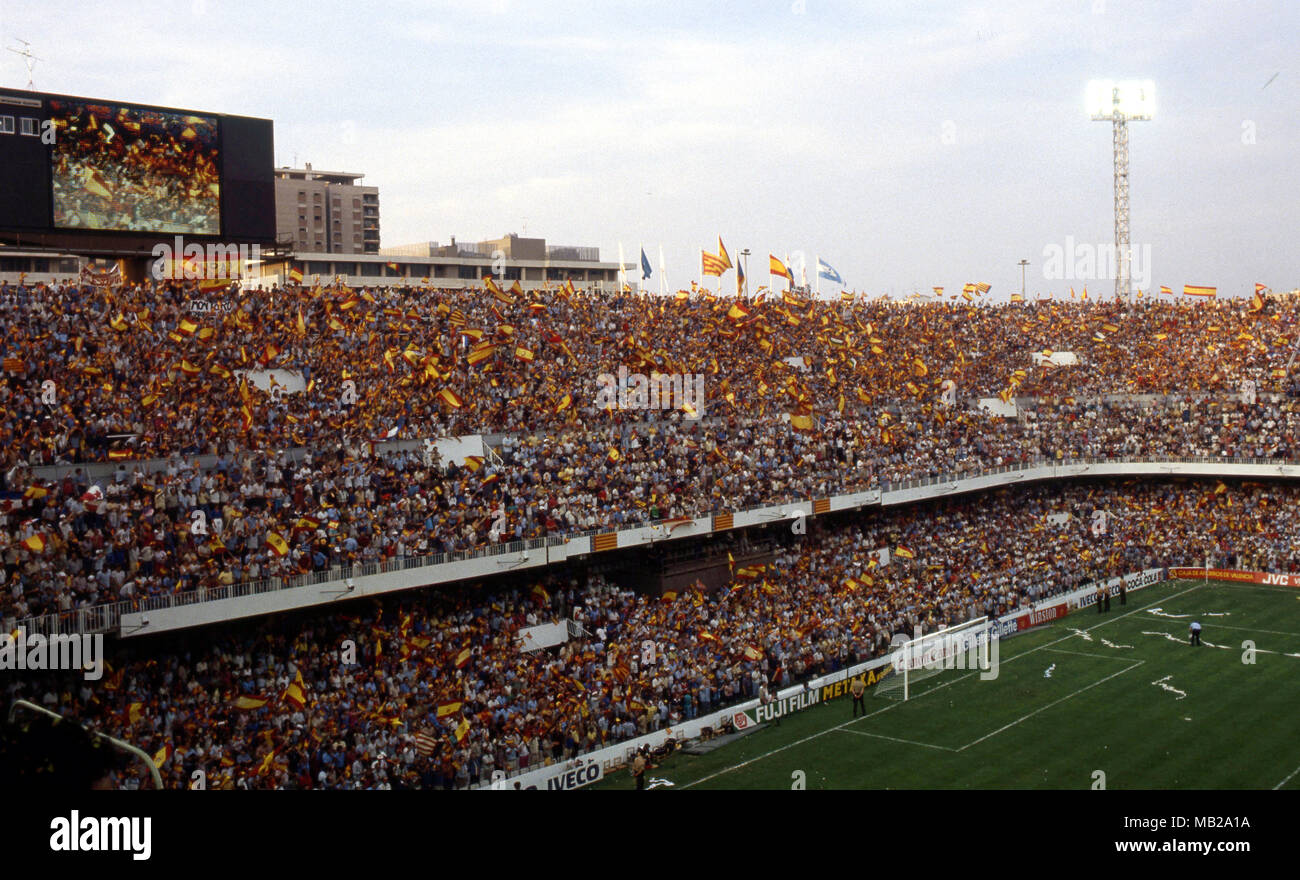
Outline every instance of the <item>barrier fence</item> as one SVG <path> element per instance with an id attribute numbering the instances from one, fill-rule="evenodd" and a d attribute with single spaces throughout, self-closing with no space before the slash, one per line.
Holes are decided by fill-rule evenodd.
<path id="1" fill-rule="evenodd" d="M 123 615 L 167 610 L 316 585 L 324 586 L 341 595 L 349 591 L 348 581 L 386 573 L 430 568 L 420 587 L 462 579 L 463 572 L 437 568 L 455 563 L 562 546 L 569 551 L 546 565 L 557 564 L 569 558 L 607 549 L 641 546 L 675 537 L 699 537 L 736 527 L 763 525 L 791 515 L 791 505 L 802 505 L 811 514 L 911 502 L 966 491 L 975 491 L 1016 481 L 1105 476 L 1091 468 L 1123 466 L 1124 475 L 1140 476 L 1201 475 L 1207 476 L 1300 477 L 1300 462 L 1236 457 L 1209 458 L 1124 456 L 1064 459 L 1036 458 L 1014 464 L 918 478 L 838 495 L 824 500 L 787 495 L 786 500 L 728 513 L 701 514 L 693 519 L 711 518 L 710 528 L 654 537 L 636 534 L 671 521 L 643 521 L 620 530 L 592 529 L 464 551 L 405 557 L 224 586 L 126 599 L 39 616 L 3 621 L 6 628 L 24 627 L 29 633 L 58 634 L 121 632 Z M 585 546 L 580 542 L 613 534 L 619 536 L 602 547 Z M 933 493 L 915 494 L 931 487 L 941 487 Z M 876 492 L 874 500 L 859 497 Z"/>

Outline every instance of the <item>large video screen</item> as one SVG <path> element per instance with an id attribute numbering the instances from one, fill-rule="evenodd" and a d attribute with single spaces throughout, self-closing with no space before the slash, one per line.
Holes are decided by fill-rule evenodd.
<path id="1" fill-rule="evenodd" d="M 53 226 L 60 229 L 151 232 L 202 235 L 221 235 L 221 191 L 219 118 L 60 98 L 49 100 L 49 111 L 55 134 L 51 157 Z"/>

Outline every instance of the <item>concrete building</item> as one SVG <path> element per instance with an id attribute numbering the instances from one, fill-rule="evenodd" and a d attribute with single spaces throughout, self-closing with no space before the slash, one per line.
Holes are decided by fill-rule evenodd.
<path id="1" fill-rule="evenodd" d="M 487 274 L 509 284 L 517 280 L 525 291 L 571 280 L 577 285 L 615 291 L 619 285 L 619 263 L 601 261 L 598 247 L 550 246 L 542 239 L 509 234 L 499 239 L 469 243 L 454 240 L 445 245 L 430 241 L 383 248 L 374 254 L 337 255 L 329 253 L 296 251 L 287 262 L 268 260 L 254 276 L 247 279 L 246 287 L 284 283 L 294 269 L 302 273 L 304 284 L 329 283 L 336 278 L 346 285 L 423 285 L 456 288 L 479 287 Z M 632 263 L 623 264 L 629 275 L 639 278 Z"/>
<path id="2" fill-rule="evenodd" d="M 277 238 L 298 253 L 327 254 L 378 254 L 380 245 L 379 206 L 378 188 L 356 183 L 365 175 L 356 173 L 317 171 L 307 162 L 304 169 L 280 168 L 274 170 Z"/>

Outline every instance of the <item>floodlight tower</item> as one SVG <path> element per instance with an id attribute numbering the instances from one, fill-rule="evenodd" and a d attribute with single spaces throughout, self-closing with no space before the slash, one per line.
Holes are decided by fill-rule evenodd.
<path id="1" fill-rule="evenodd" d="M 1088 83 L 1088 110 L 1093 121 L 1110 121 L 1113 127 L 1114 179 L 1114 213 L 1116 265 L 1116 297 L 1131 298 L 1130 258 L 1131 254 L 1129 223 L 1129 150 L 1128 121 L 1149 121 L 1154 115 L 1154 89 L 1151 81 L 1124 81 L 1098 80 Z"/>

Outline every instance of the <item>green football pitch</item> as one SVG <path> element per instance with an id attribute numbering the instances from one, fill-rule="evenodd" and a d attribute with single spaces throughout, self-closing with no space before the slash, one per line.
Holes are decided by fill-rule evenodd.
<path id="1" fill-rule="evenodd" d="M 1001 642 L 996 680 L 981 680 L 979 672 L 949 669 L 916 684 L 908 702 L 867 694 L 867 715 L 852 718 L 852 700 L 845 696 L 787 716 L 705 756 L 673 755 L 648 773 L 649 786 L 657 790 L 750 789 L 908 789 L 1300 789 L 1300 589 L 1178 579 L 1131 593 L 1126 607 L 1114 601 L 1107 615 L 1088 607 L 1034 631 Z M 629 772 L 620 769 L 593 788 L 634 789 Z M 1202 646 L 1190 646 L 1187 627 L 1194 616 L 1203 623 Z"/>

